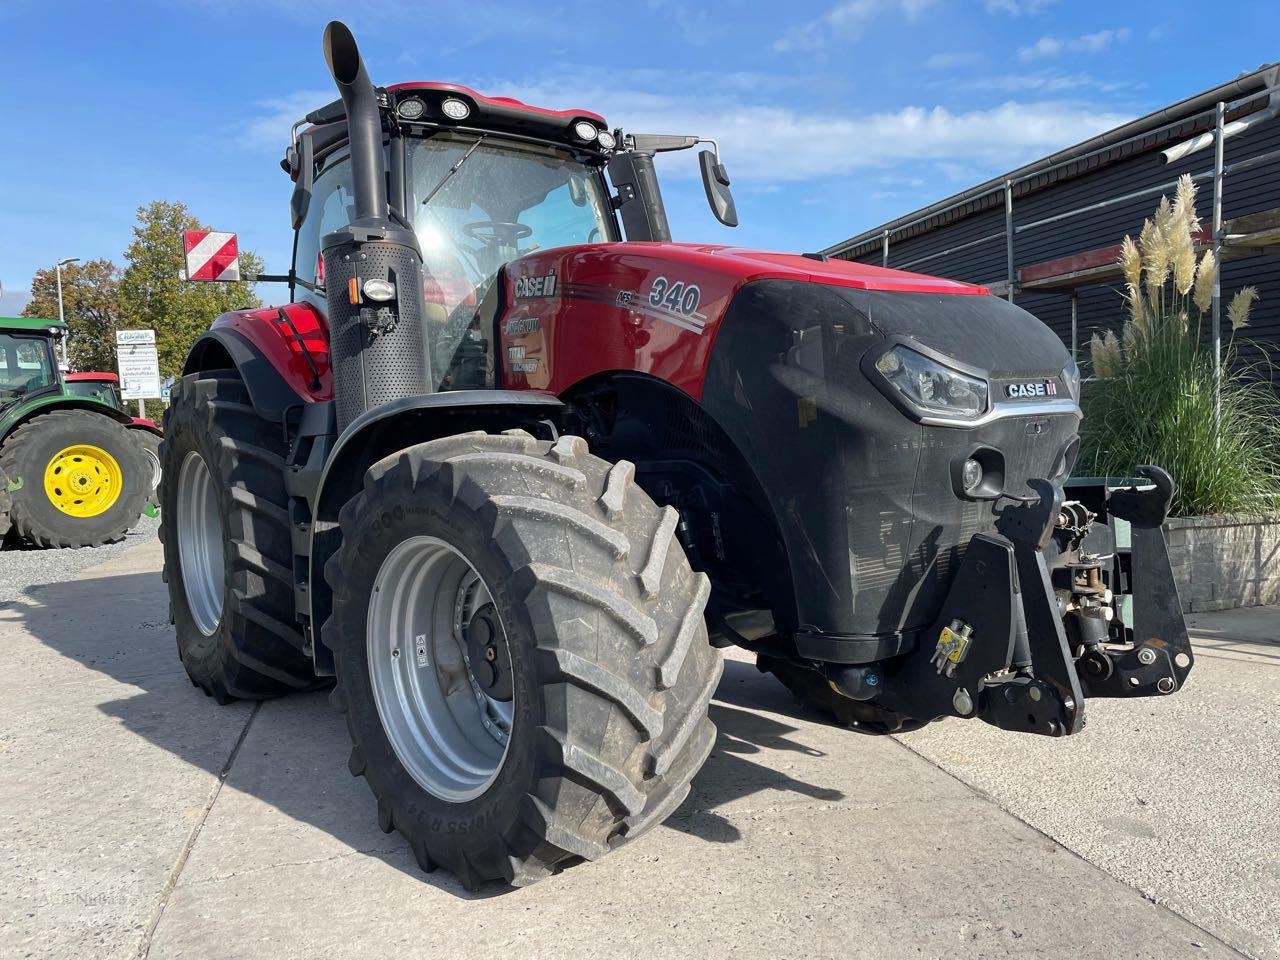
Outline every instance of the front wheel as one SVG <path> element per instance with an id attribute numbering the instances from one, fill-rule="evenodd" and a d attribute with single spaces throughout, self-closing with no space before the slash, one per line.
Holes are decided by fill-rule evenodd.
<path id="1" fill-rule="evenodd" d="M 707 640 L 703 617 L 710 583 L 691 569 L 674 535 L 679 517 L 672 508 L 659 509 L 633 482 L 630 463 L 609 464 L 591 455 L 578 437 L 562 437 L 553 444 L 519 432 L 461 435 L 408 448 L 372 466 L 359 493 L 341 511 L 342 548 L 325 567 L 335 603 L 322 637 L 336 655 L 337 695 L 353 739 L 351 772 L 364 775 L 377 799 L 380 826 L 403 833 L 425 870 L 444 864 L 470 889 L 489 879 L 528 884 L 579 858 L 595 859 L 666 818 L 683 799 L 716 738 L 706 712 L 723 664 Z"/>

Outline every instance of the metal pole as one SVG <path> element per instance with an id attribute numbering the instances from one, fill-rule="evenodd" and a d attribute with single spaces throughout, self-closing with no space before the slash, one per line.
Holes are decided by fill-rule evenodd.
<path id="1" fill-rule="evenodd" d="M 890 235 L 888 230 L 883 231 L 882 246 L 882 266 L 887 268 L 889 263 L 889 253 Z"/>
<path id="2" fill-rule="evenodd" d="M 65 324 L 61 276 L 62 262 L 60 261 L 55 264 L 58 310 L 59 322 Z M 68 337 L 64 325 L 63 334 L 60 344 L 61 364 L 64 369 L 69 368 L 67 350 L 67 343 Z"/>
<path id="3" fill-rule="evenodd" d="M 138 408 L 138 416 L 141 418 L 146 418 L 144 401 L 141 397 L 137 400 Z"/>
<path id="4" fill-rule="evenodd" d="M 1005 203 L 1006 256 L 1007 264 L 1007 299 L 1011 304 L 1014 300 L 1015 271 L 1014 264 L 1014 238 L 1012 182 L 1007 180 L 1004 185 Z"/>
<path id="5" fill-rule="evenodd" d="M 1212 305 L 1212 349 L 1214 366 L 1215 422 L 1215 437 L 1220 413 L 1221 320 L 1221 289 L 1223 221 L 1224 157 L 1224 136 L 1225 102 L 1219 101 L 1216 107 L 1215 140 L 1215 158 L 1213 184 L 1214 189 L 1212 218 L 1213 228 L 1213 249 L 1217 272 L 1213 286 Z"/>
<path id="6" fill-rule="evenodd" d="M 1078 293 L 1073 290 L 1070 297 L 1070 319 L 1071 341 L 1071 353 L 1073 361 L 1078 361 Z"/>

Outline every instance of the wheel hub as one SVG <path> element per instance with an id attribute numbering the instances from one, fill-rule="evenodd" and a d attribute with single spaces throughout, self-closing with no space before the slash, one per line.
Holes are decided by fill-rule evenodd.
<path id="1" fill-rule="evenodd" d="M 488 587 L 468 560 L 455 547 L 435 537 L 412 536 L 396 546 L 384 560 L 375 579 L 368 612 L 366 641 L 372 691 L 382 726 L 401 763 L 418 784 L 437 797 L 456 803 L 481 795 L 496 778 L 506 756 L 514 710 L 510 652 L 505 633 Z"/>
<path id="2" fill-rule="evenodd" d="M 123 473 L 117 461 L 108 451 L 91 444 L 76 444 L 62 449 L 52 457 L 46 466 L 43 479 L 46 496 L 56 509 L 69 516 L 83 518 L 98 516 L 111 508 L 119 498 L 123 487 Z"/>

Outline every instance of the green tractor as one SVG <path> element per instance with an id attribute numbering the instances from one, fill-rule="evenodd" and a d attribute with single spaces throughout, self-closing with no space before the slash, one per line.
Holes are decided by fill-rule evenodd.
<path id="1" fill-rule="evenodd" d="M 57 364 L 56 342 L 67 334 L 65 323 L 37 318 L 0 318 L 0 491 L 0 539 L 8 532 L 44 547 L 94 546 L 122 539 L 139 518 L 152 488 L 153 474 L 142 445 L 133 434 L 133 419 L 120 409 L 70 387 Z"/>
<path id="2" fill-rule="evenodd" d="M 162 474 L 160 455 L 160 445 L 164 432 L 156 422 L 146 418 L 130 415 L 120 392 L 118 375 L 110 372 L 70 372 L 63 375 L 66 391 L 72 395 L 89 397 L 107 405 L 130 418 L 126 426 L 135 442 L 139 444 L 152 474 L 149 489 L 149 506 L 158 507 L 158 490 Z"/>

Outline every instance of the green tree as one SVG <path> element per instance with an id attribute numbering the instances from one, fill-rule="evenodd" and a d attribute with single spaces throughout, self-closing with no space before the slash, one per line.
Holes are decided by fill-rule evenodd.
<path id="1" fill-rule="evenodd" d="M 64 313 L 69 328 L 68 357 L 71 369 L 81 371 L 112 371 L 116 370 L 115 335 L 120 315 L 120 269 L 107 259 L 98 259 L 84 263 L 72 263 L 62 269 L 62 285 Z M 31 287 L 32 298 L 23 311 L 25 317 L 58 318 L 57 282 L 56 269 L 51 268 L 36 271 Z"/>
<path id="2" fill-rule="evenodd" d="M 215 318 L 226 311 L 262 305 L 248 283 L 188 282 L 178 278 L 184 266 L 183 231 L 212 229 L 194 218 L 183 204 L 158 200 L 139 208 L 133 240 L 125 252 L 127 265 L 120 282 L 120 304 L 121 326 L 132 329 L 155 328 L 161 376 L 179 376 L 188 351 L 197 337 L 207 329 Z M 262 272 L 262 261 L 250 252 L 240 251 L 240 271 L 244 277 Z"/>

